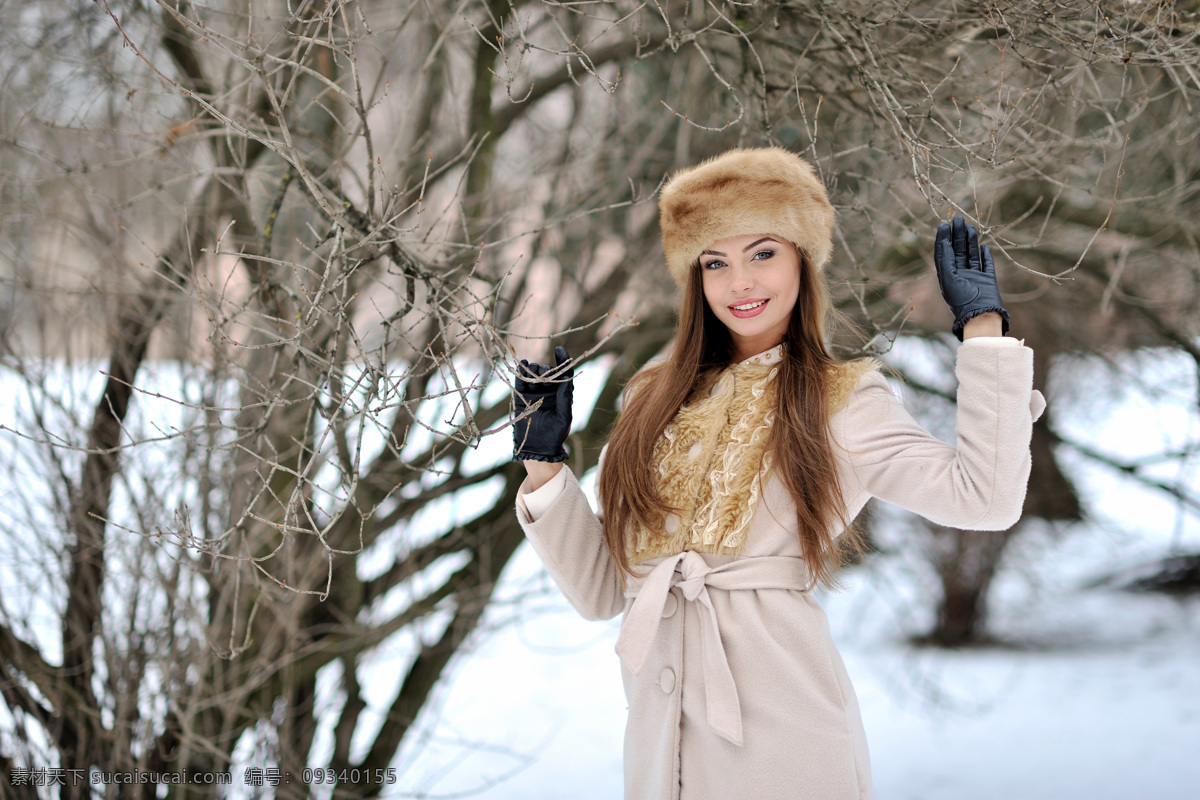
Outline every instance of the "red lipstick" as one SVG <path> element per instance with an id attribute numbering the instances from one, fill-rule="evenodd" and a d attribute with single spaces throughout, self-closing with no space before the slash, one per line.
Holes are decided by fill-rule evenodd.
<path id="1" fill-rule="evenodd" d="M 764 311 L 766 306 L 769 301 L 765 299 L 747 299 L 736 304 L 728 306 L 730 313 L 737 318 L 743 319 L 755 317 Z M 748 309 L 742 310 L 738 308 L 753 304 L 758 303 L 753 307 Z"/>

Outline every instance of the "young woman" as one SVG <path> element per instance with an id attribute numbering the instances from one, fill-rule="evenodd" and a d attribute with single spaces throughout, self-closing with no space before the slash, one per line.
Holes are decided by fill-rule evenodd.
<path id="1" fill-rule="evenodd" d="M 565 349 L 555 348 L 556 366 L 522 363 L 515 400 L 519 415 L 540 399 L 542 404 L 515 423 L 516 457 L 529 470 L 516 507 L 528 539 L 571 604 L 589 620 L 625 614 L 617 645 L 629 707 L 625 746 L 625 798 L 727 798 L 832 800 L 872 797 L 867 745 L 854 692 L 812 589 L 831 582 L 854 533 L 843 530 L 873 495 L 947 526 L 984 530 L 1010 527 L 1019 518 L 1029 473 L 1031 426 L 1045 404 L 1032 387 L 1032 351 L 1004 336 L 1007 325 L 990 254 L 960 217 L 938 229 L 934 252 L 938 276 L 960 340 L 957 447 L 940 442 L 919 426 L 898 402 L 871 359 L 839 363 L 830 356 L 824 330 L 831 303 L 822 271 L 831 256 L 834 213 L 821 182 L 806 161 L 779 148 L 734 150 L 675 175 L 660 193 L 661 226 L 668 267 L 684 293 L 677 336 L 668 358 L 641 371 L 626 388 L 625 404 L 600 461 L 600 516 L 594 515 L 570 470 L 561 468 L 570 424 L 571 370 Z"/>

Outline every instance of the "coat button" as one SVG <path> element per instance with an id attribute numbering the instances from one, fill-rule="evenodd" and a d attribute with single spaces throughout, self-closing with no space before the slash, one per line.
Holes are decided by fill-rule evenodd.
<path id="1" fill-rule="evenodd" d="M 675 683 L 675 673 L 669 668 L 667 668 L 662 671 L 660 678 L 660 686 L 664 693 L 670 694 L 673 690 Z"/>
<path id="2" fill-rule="evenodd" d="M 674 594 L 668 593 L 665 597 L 661 614 L 662 618 L 670 618 L 675 612 L 677 610 L 678 602 Z"/>

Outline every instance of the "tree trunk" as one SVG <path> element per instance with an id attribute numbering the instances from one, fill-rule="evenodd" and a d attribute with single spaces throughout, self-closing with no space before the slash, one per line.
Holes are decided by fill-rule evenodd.
<path id="1" fill-rule="evenodd" d="M 987 593 L 1006 545 L 1019 528 L 1019 524 L 1005 531 L 966 531 L 940 526 L 930 526 L 933 541 L 929 556 L 943 586 L 935 626 L 922 640 L 935 645 L 951 647 L 986 641 Z"/>

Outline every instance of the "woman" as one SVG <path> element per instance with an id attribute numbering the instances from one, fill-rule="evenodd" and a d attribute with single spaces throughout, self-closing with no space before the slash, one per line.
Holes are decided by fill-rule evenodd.
<path id="1" fill-rule="evenodd" d="M 567 598 L 589 620 L 625 615 L 617 646 L 630 710 L 625 743 L 625 798 L 814 798 L 825 800 L 872 797 L 867 745 L 853 689 L 811 589 L 831 581 L 854 534 L 843 530 L 873 495 L 948 526 L 1003 530 L 1018 520 L 1028 479 L 1030 426 L 1045 404 L 1032 385 L 1032 351 L 1004 336 L 1009 321 L 996 286 L 991 254 L 961 218 L 939 226 L 934 255 L 943 294 L 955 315 L 953 330 L 960 337 L 957 448 L 932 438 L 899 404 L 871 359 L 837 363 L 827 349 L 824 325 L 831 306 L 822 271 L 831 256 L 834 214 L 823 185 L 806 162 L 783 149 L 737 149 L 675 175 L 660 193 L 661 226 L 668 267 L 685 292 L 677 337 L 668 359 L 635 375 L 600 464 L 600 517 L 594 515 L 565 461 L 563 444 L 570 426 L 571 372 L 566 351 L 556 347 L 556 367 L 524 363 L 517 384 L 516 455 L 529 471 L 516 505 L 526 536 Z"/>

